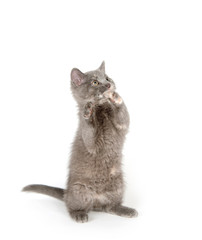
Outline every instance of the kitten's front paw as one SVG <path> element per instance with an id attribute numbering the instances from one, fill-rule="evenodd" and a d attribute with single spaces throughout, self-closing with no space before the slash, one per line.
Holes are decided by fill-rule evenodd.
<path id="1" fill-rule="evenodd" d="M 106 91 L 103 93 L 103 95 L 104 97 L 108 99 L 112 98 L 112 96 L 114 92 L 113 92 L 110 90 Z"/>
<path id="2" fill-rule="evenodd" d="M 85 105 L 84 110 L 83 116 L 85 119 L 89 119 L 91 117 L 93 110 L 93 106 L 94 106 L 92 102 L 89 102 Z"/>
<path id="3" fill-rule="evenodd" d="M 118 105 L 122 104 L 123 100 L 122 99 L 119 95 L 119 94 L 115 92 L 113 93 L 112 93 L 109 99 L 110 99 L 110 101 Z"/>
<path id="4" fill-rule="evenodd" d="M 109 99 L 112 103 L 114 103 L 118 105 L 122 104 L 123 100 L 122 99 L 119 95 L 118 93 L 110 91 L 106 91 L 103 95 L 104 97 Z"/>

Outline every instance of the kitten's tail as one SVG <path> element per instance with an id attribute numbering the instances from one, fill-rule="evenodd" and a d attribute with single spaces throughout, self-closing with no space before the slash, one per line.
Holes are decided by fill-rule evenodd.
<path id="1" fill-rule="evenodd" d="M 31 185 L 25 186 L 22 190 L 22 191 L 29 192 L 34 192 L 47 195 L 58 199 L 63 201 L 64 197 L 64 189 L 43 185 L 33 184 L 35 185 Z"/>

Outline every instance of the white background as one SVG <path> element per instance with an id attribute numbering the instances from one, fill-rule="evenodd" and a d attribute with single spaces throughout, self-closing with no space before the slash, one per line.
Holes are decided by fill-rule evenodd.
<path id="1" fill-rule="evenodd" d="M 104 1 L 75 0 L 67 1 L 33 1 L 0 1 L 0 158 L 0 213 L 1 239 L 99 239 L 153 239 L 157 240 L 168 239 L 202 239 L 201 219 L 202 213 L 202 170 L 201 166 L 202 156 L 202 12 L 201 1 L 190 0 L 148 1 L 143 0 L 137 1 Z M 21 188 L 25 185 L 33 183 L 41 183 L 61 187 L 65 186 L 69 153 L 77 126 L 77 113 L 76 104 L 71 95 L 70 88 L 70 72 L 73 67 L 77 67 L 83 72 L 95 69 L 101 64 L 102 60 L 106 60 L 106 72 L 113 78 L 117 85 L 117 90 L 127 104 L 131 119 L 130 131 L 125 145 L 123 162 L 126 183 L 125 205 L 135 207 L 139 213 L 139 218 L 127 219 L 102 213 L 90 213 L 88 224 L 78 224 L 72 221 L 67 213 L 63 203 L 43 195 L 20 193 Z"/>

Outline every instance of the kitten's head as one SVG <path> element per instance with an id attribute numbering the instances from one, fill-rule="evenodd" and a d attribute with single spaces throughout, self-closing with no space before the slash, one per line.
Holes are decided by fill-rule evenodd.
<path id="1" fill-rule="evenodd" d="M 115 89 L 115 85 L 112 79 L 108 77 L 106 73 L 105 72 L 105 65 L 104 61 L 103 61 L 100 67 L 96 70 L 83 73 L 78 69 L 77 68 L 73 68 L 71 72 L 71 87 L 73 95 L 78 103 L 83 103 L 97 99 L 97 100 L 103 98 L 103 93 L 106 93 L 106 91 L 114 91 Z"/>

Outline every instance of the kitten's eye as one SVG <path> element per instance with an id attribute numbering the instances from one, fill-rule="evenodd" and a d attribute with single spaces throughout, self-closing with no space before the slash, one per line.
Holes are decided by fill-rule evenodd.
<path id="1" fill-rule="evenodd" d="M 109 81 L 109 78 L 107 77 L 106 76 L 106 80 Z"/>
<path id="2" fill-rule="evenodd" d="M 93 82 L 92 80 L 92 85 L 95 86 L 96 86 L 100 83 L 96 80 L 94 80 Z"/>

